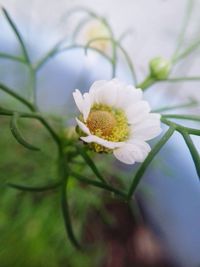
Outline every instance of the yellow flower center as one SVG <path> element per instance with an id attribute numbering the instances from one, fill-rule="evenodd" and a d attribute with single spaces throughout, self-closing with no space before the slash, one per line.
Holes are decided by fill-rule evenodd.
<path id="1" fill-rule="evenodd" d="M 92 108 L 86 122 L 87 126 L 92 134 L 109 141 L 115 142 L 119 142 L 127 140 L 129 135 L 129 128 L 127 119 L 125 114 L 123 110 L 110 107 L 106 105 L 99 104 L 95 104 Z M 111 152 L 111 150 L 104 147 L 100 145 L 93 143 L 95 144 L 90 144 L 90 147 L 97 152 Z"/>
<path id="2" fill-rule="evenodd" d="M 109 136 L 112 132 L 113 128 L 115 127 L 117 122 L 113 114 L 107 111 L 101 110 L 93 110 L 95 111 L 91 111 L 87 120 L 87 125 L 91 132 L 95 134 L 98 131 L 100 131 L 103 136 Z"/>

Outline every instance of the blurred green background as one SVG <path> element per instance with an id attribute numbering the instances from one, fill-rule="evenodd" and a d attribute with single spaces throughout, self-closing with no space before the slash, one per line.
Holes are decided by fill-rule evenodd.
<path id="1" fill-rule="evenodd" d="M 1 185 L 0 192 L 0 267 L 52 267 L 67 266 L 79 267 L 98 266 L 104 254 L 100 247 L 86 253 L 82 253 L 74 249 L 71 245 L 66 235 L 60 207 L 60 198 L 58 190 L 38 193 L 39 192 L 24 192 L 8 187 L 5 183 L 10 182 L 27 185 L 44 185 L 55 181 L 56 177 L 55 161 L 56 159 L 56 149 L 52 143 L 48 133 L 36 122 L 22 121 L 20 125 L 24 135 L 29 140 L 42 147 L 42 152 L 35 152 L 29 151 L 16 142 L 9 129 L 9 118 L 0 117 L 0 122 L 0 181 Z M 101 203 L 101 198 L 98 191 L 91 188 L 87 190 L 74 180 L 70 180 L 70 188 L 69 192 L 70 206 L 72 212 L 74 229 L 80 239 L 82 235 L 82 231 L 88 210 L 91 205 L 96 208 L 100 207 Z"/>

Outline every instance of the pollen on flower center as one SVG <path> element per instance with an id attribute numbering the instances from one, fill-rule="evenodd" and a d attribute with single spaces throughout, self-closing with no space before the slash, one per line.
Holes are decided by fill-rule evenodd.
<path id="1" fill-rule="evenodd" d="M 102 110 L 93 110 L 89 115 L 88 119 L 87 120 L 87 125 L 91 132 L 95 133 L 98 131 L 100 131 L 103 136 L 109 136 L 112 132 L 117 123 L 117 122 L 114 115 L 111 112 Z"/>

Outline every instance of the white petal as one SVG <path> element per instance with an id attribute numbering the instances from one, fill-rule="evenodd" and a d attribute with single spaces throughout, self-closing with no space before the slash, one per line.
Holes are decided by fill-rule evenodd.
<path id="1" fill-rule="evenodd" d="M 83 97 L 81 93 L 77 88 L 74 93 L 73 91 L 73 97 L 76 104 L 80 112 L 82 113 L 83 99 Z"/>
<path id="2" fill-rule="evenodd" d="M 118 97 L 116 105 L 116 107 L 121 108 L 127 108 L 129 106 L 134 105 L 132 104 L 136 103 L 142 99 L 143 93 L 141 89 L 136 89 L 131 85 L 127 85 L 129 86 L 124 86 L 118 90 Z"/>
<path id="3" fill-rule="evenodd" d="M 139 122 L 143 120 L 148 115 L 150 111 L 150 107 L 147 101 L 140 101 L 126 108 L 125 111 L 128 121 L 129 124 L 134 124 Z"/>
<path id="4" fill-rule="evenodd" d="M 82 105 L 82 112 L 84 120 L 85 121 L 87 120 L 92 104 L 92 100 L 90 95 L 88 94 L 90 93 L 85 93 L 83 96 L 84 99 Z"/>
<path id="5" fill-rule="evenodd" d="M 125 144 L 122 142 L 114 142 L 108 141 L 94 135 L 90 135 L 86 137 L 81 137 L 79 138 L 85 142 L 90 143 L 96 143 L 103 146 L 104 147 L 111 149 L 117 148 L 122 146 L 123 145 Z"/>
<path id="6" fill-rule="evenodd" d="M 80 91 L 77 88 L 74 93 L 73 91 L 73 96 L 76 104 L 79 110 L 83 115 L 84 121 L 86 121 L 90 111 L 92 104 L 92 100 L 90 95 L 88 94 L 90 93 L 86 93 L 82 95 Z"/>
<path id="7" fill-rule="evenodd" d="M 135 156 L 135 161 L 138 162 L 143 162 L 151 150 L 151 148 L 149 144 L 144 141 L 133 139 L 134 140 L 129 140 L 130 144 L 132 144 L 134 146 Z"/>
<path id="8" fill-rule="evenodd" d="M 78 119 L 76 118 L 77 123 L 81 130 L 88 135 L 92 134 L 90 132 L 90 131 L 86 125 Z"/>
<path id="9" fill-rule="evenodd" d="M 149 145 L 147 143 L 139 141 L 134 140 L 132 143 L 127 142 L 125 145 L 120 148 L 114 150 L 114 152 L 113 152 L 116 158 L 124 163 L 129 164 L 133 164 L 136 162 L 143 162 L 147 156 L 150 151 L 151 150 Z"/>
<path id="10" fill-rule="evenodd" d="M 113 153 L 116 158 L 120 161 L 127 164 L 134 164 L 135 162 L 134 153 L 132 151 L 132 146 L 130 144 L 126 144 L 122 147 L 117 149 L 115 149 Z"/>
<path id="11" fill-rule="evenodd" d="M 101 90 L 102 87 L 106 84 L 107 84 L 108 81 L 104 80 L 100 80 L 95 82 L 94 82 L 90 88 L 89 93 L 91 96 L 93 100 L 93 103 L 97 103 L 98 101 L 97 102 L 98 98 L 98 94 L 99 90 Z"/>
<path id="12" fill-rule="evenodd" d="M 144 121 L 142 121 L 139 123 L 132 126 L 131 127 L 131 139 L 134 138 L 146 141 L 151 139 L 154 138 L 160 134 L 162 130 L 160 124 L 160 116 L 161 115 L 152 113 L 148 115 Z"/>

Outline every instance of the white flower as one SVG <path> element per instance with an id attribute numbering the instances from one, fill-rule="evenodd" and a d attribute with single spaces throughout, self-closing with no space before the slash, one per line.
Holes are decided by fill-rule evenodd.
<path id="1" fill-rule="evenodd" d="M 100 81 L 96 81 L 91 87 L 88 93 L 82 94 L 77 88 L 73 94 L 73 96 L 76 104 L 81 114 L 80 118 L 76 118 L 77 123 L 80 130 L 80 139 L 89 144 L 92 149 L 98 152 L 112 152 L 117 159 L 127 164 L 132 164 L 136 162 L 143 162 L 147 156 L 151 149 L 147 141 L 159 135 L 161 131 L 160 124 L 160 114 L 150 113 L 150 107 L 147 101 L 142 100 L 143 94 L 142 90 L 134 88 L 132 85 L 127 85 L 116 79 L 109 81 L 102 80 Z"/>

